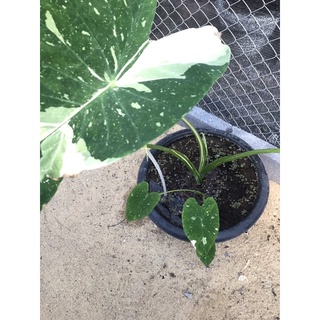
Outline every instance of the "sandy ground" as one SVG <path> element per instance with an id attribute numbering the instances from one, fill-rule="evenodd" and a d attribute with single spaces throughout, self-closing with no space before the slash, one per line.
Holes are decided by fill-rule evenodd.
<path id="1" fill-rule="evenodd" d="M 82 173 L 76 177 L 65 179 L 61 184 L 56 194 L 41 214 L 41 320 L 48 320 L 120 320 L 124 319 L 185 320 L 273 320 L 280 319 L 280 199 L 280 185 L 270 180 L 270 197 L 265 211 L 259 220 L 247 233 L 226 242 L 218 243 L 216 257 L 210 267 L 206 268 L 197 257 L 191 244 L 171 237 L 156 227 L 149 218 L 133 223 L 127 223 L 124 219 L 124 210 L 126 197 L 136 182 L 139 165 L 145 152 L 141 150 L 120 161 L 104 168 Z"/>

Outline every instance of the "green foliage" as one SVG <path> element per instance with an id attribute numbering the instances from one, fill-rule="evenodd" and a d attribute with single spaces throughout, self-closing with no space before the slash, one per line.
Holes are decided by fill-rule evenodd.
<path id="1" fill-rule="evenodd" d="M 203 202 L 200 206 L 196 199 L 191 196 L 184 204 L 182 214 L 182 223 L 183 229 L 187 237 L 193 245 L 200 260 L 207 266 L 214 260 L 216 250 L 215 243 L 219 230 L 220 221 L 218 205 L 215 200 L 211 197 L 206 198 L 202 193 Z M 253 150 L 243 152 L 218 158 L 208 164 L 208 150 L 205 135 L 199 133 L 189 121 L 183 117 L 182 119 L 190 129 L 194 135 L 198 144 L 200 161 L 198 169 L 186 155 L 177 150 L 159 145 L 149 144 L 146 146 L 170 154 L 180 160 L 185 167 L 192 173 L 197 183 L 201 184 L 203 177 L 208 173 L 224 163 L 230 162 L 253 155 L 271 153 L 279 153 L 281 149 L 277 148 Z M 143 203 L 130 201 L 130 212 L 135 212 L 135 205 L 138 213 Z M 155 207 L 157 203 L 153 203 L 149 211 L 146 208 L 140 216 L 142 218 L 150 214 Z M 144 192 L 143 197 L 147 197 L 148 191 L 148 185 L 143 182 Z M 166 191 L 159 194 L 164 194 L 172 192 L 187 191 L 182 189 Z M 193 190 L 187 190 L 191 192 L 198 193 L 200 191 Z M 127 219 L 132 220 L 127 211 Z M 127 202 L 127 208 L 129 203 L 130 197 Z M 162 171 L 158 171 L 161 176 Z M 153 191 L 154 200 L 156 199 Z M 135 198 L 138 202 L 138 197 Z"/>
<path id="2" fill-rule="evenodd" d="M 45 178 L 41 181 L 40 196 L 40 211 L 42 208 L 42 204 L 48 203 L 51 198 L 52 198 L 56 191 L 61 181 L 61 178 L 56 180 L 49 178 Z"/>
<path id="3" fill-rule="evenodd" d="M 232 155 L 221 157 L 209 163 L 208 162 L 208 153 L 206 140 L 205 135 L 202 134 L 200 135 L 190 122 L 185 118 L 183 116 L 182 120 L 191 130 L 195 137 L 198 145 L 199 151 L 199 156 L 200 160 L 198 170 L 188 157 L 177 150 L 168 148 L 160 145 L 151 144 L 147 144 L 147 147 L 162 151 L 172 155 L 181 161 L 192 174 L 198 184 L 201 184 L 202 180 L 206 174 L 221 165 L 225 163 L 230 162 L 250 156 L 259 154 L 276 153 L 280 152 L 280 148 L 273 148 L 254 150 L 247 151 Z"/>
<path id="4" fill-rule="evenodd" d="M 216 249 L 215 248 L 215 243 L 219 230 L 219 212 L 217 202 L 211 197 L 205 199 L 202 205 L 199 205 L 197 201 L 194 198 L 190 198 L 185 202 L 182 213 L 182 218 L 183 228 L 186 235 L 195 248 L 197 255 L 202 262 L 207 266 L 211 263 L 214 258 Z"/>
<path id="5" fill-rule="evenodd" d="M 113 162 L 139 149 L 166 131 L 181 119 L 208 91 L 216 80 L 226 71 L 230 58 L 230 48 L 221 43 L 215 28 L 211 26 L 181 31 L 157 41 L 150 41 L 149 36 L 156 8 L 156 0 L 108 0 L 79 1 L 75 0 L 41 0 L 40 20 L 41 42 L 40 46 L 41 96 L 41 189 L 44 185 L 42 179 L 59 179 L 65 176 L 75 175 L 83 170 L 95 169 Z M 50 199 L 43 188 L 41 205 Z"/>
<path id="6" fill-rule="evenodd" d="M 182 120 L 187 125 L 194 135 L 196 139 L 198 145 L 200 162 L 198 171 L 195 167 L 187 157 L 177 156 L 177 152 L 172 152 L 168 150 L 166 152 L 170 153 L 183 162 L 183 163 L 189 170 L 193 175 L 197 183 L 201 184 L 202 180 L 206 174 L 221 165 L 225 163 L 230 162 L 250 156 L 254 155 L 272 153 L 279 153 L 281 149 L 277 148 L 273 148 L 254 150 L 247 151 L 239 153 L 234 155 L 230 155 L 218 158 L 209 163 L 208 162 L 208 153 L 206 139 L 204 134 L 200 135 L 191 123 L 187 119 L 183 117 Z"/>
<path id="7" fill-rule="evenodd" d="M 139 220 L 145 217 L 153 210 L 160 200 L 160 193 L 156 192 L 149 192 L 149 184 L 145 181 L 138 184 L 131 192 L 128 197 L 126 208 L 126 216 L 128 221 L 132 221 Z"/>
<path id="8" fill-rule="evenodd" d="M 40 18 L 41 22 L 40 65 L 41 76 L 40 87 L 41 94 L 40 169 L 40 203 L 41 207 L 51 199 L 63 177 L 77 174 L 83 170 L 94 169 L 107 165 L 141 148 L 173 126 L 198 103 L 227 69 L 230 58 L 230 48 L 221 42 L 217 29 L 212 26 L 181 31 L 156 41 L 150 41 L 149 36 L 155 13 L 156 0 L 93 0 L 89 1 L 67 0 L 41 0 Z M 215 241 L 219 224 L 218 208 L 213 198 L 206 198 L 200 207 L 192 197 L 185 204 L 182 215 L 183 224 L 189 239 L 195 246 L 198 256 L 205 265 L 210 264 L 215 254 Z M 184 154 L 177 151 L 165 150 L 180 159 L 192 173 L 199 184 L 206 173 L 223 163 L 254 154 L 276 152 L 276 150 L 266 150 L 218 159 L 209 164 L 205 137 L 198 134 L 190 125 L 198 142 L 201 161 L 197 169 Z M 126 216 L 129 221 L 138 220 L 148 215 L 160 200 L 161 194 L 148 192 L 148 183 L 142 183 L 133 189 L 127 201 Z M 161 148 L 154 145 L 148 145 L 154 148 Z"/>

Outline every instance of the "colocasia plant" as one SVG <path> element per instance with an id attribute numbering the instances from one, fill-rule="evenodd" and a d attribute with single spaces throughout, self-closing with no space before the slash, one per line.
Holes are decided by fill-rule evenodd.
<path id="1" fill-rule="evenodd" d="M 41 122 L 40 139 L 40 208 L 50 201 L 64 177 L 73 176 L 84 170 L 95 169 L 112 163 L 141 148 L 171 128 L 201 100 L 228 68 L 231 54 L 229 47 L 221 42 L 219 30 L 210 25 L 200 28 L 192 28 L 174 33 L 158 40 L 150 40 L 150 34 L 157 4 L 157 0 L 93 0 L 89 1 L 69 0 L 40 0 L 40 7 L 40 118 Z M 217 231 L 218 218 L 207 221 L 209 212 L 217 216 L 218 208 L 213 198 L 205 198 L 201 207 L 191 198 L 185 205 L 183 219 L 186 232 L 206 265 L 210 262 L 215 250 L 214 243 L 216 233 L 195 234 L 188 226 L 194 226 L 191 222 L 210 225 L 210 230 Z M 199 183 L 204 174 L 215 167 L 219 162 L 206 164 L 206 145 L 203 137 L 197 137 L 203 160 L 201 166 L 197 169 L 181 154 L 175 153 L 193 173 Z M 157 202 L 161 195 L 148 194 L 146 184 L 140 184 L 128 200 L 128 218 L 132 220 L 148 214 L 147 212 L 132 217 L 131 202 L 140 192 Z M 145 207 L 146 203 L 135 201 L 134 207 Z"/>
<path id="2" fill-rule="evenodd" d="M 128 221 L 134 221 L 142 219 L 150 214 L 160 201 L 162 196 L 166 196 L 169 193 L 185 191 L 201 195 L 202 200 L 199 204 L 195 197 L 191 197 L 184 203 L 181 215 L 183 229 L 187 237 L 193 245 L 200 260 L 207 266 L 212 262 L 215 256 L 216 248 L 215 244 L 220 225 L 219 220 L 219 209 L 218 204 L 213 197 L 208 197 L 199 191 L 182 189 L 172 190 L 166 190 L 165 178 L 163 175 L 160 167 L 150 152 L 147 152 L 149 156 L 160 176 L 163 188 L 163 192 L 150 192 L 148 182 L 144 181 L 133 188 L 128 197 L 126 205 L 126 217 Z M 258 154 L 275 153 L 279 153 L 280 149 L 278 148 L 251 150 L 227 156 L 220 157 L 211 162 L 208 162 L 208 150 L 205 135 L 199 133 L 187 119 L 183 117 L 182 120 L 192 131 L 196 139 L 199 150 L 199 163 L 198 168 L 194 165 L 186 155 L 177 150 L 158 145 L 151 144 L 147 144 L 147 148 L 153 148 L 169 154 L 180 160 L 192 174 L 197 184 L 201 184 L 205 175 L 222 164 Z"/>

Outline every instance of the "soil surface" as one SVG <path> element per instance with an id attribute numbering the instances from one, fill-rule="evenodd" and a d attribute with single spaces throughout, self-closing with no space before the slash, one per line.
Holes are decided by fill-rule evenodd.
<path id="1" fill-rule="evenodd" d="M 148 218 L 132 223 L 127 223 L 124 219 L 125 201 L 131 189 L 136 185 L 138 170 L 146 151 L 141 150 L 120 161 L 101 169 L 84 172 L 75 177 L 66 179 L 60 185 L 57 193 L 41 214 L 41 320 L 48 320 L 218 320 L 277 320 L 280 316 L 280 238 L 279 185 L 270 180 L 270 197 L 264 213 L 255 225 L 246 233 L 234 239 L 217 244 L 216 258 L 207 269 L 196 256 L 195 250 L 190 243 L 173 238 L 162 231 Z M 179 125 L 172 130 L 182 129 Z"/>

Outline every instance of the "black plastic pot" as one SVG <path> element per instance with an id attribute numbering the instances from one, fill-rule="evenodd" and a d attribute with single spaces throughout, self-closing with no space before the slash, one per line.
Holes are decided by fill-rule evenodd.
<path id="1" fill-rule="evenodd" d="M 256 178 L 257 190 L 250 212 L 247 212 L 240 222 L 225 229 L 221 229 L 221 225 L 216 241 L 220 242 L 232 239 L 248 231 L 256 222 L 262 214 L 268 201 L 269 191 L 269 180 L 264 165 L 258 155 L 243 158 L 256 173 Z M 168 234 L 180 240 L 189 241 L 182 228 L 181 217 L 172 214 L 170 206 L 159 203 L 149 216 L 149 217 L 157 226 Z M 222 142 L 226 140 L 229 145 L 235 148 L 240 148 L 239 151 L 253 150 L 246 142 L 235 136 L 219 130 L 213 129 L 208 130 L 204 129 L 196 129 L 200 132 L 204 133 L 208 139 L 209 136 Z M 149 178 L 151 170 L 155 170 L 151 161 L 146 158 L 144 158 L 139 169 L 138 178 L 138 183 L 144 181 L 148 181 L 150 186 L 150 191 L 162 191 L 161 185 L 153 182 Z M 194 137 L 190 129 L 179 131 L 167 136 L 156 144 L 170 147 L 174 143 L 181 141 L 187 137 L 194 140 Z M 220 218 L 226 220 L 230 210 L 225 210 L 225 212 L 221 211 Z M 163 153 L 160 151 L 152 149 L 151 152 L 156 159 Z M 229 215 L 234 214 L 236 209 L 232 208 Z M 219 206 L 219 201 L 214 195 L 214 189 L 212 195 L 217 201 Z M 235 186 L 240 182 L 233 180 Z M 230 192 L 227 197 L 231 197 L 233 192 Z M 198 152 L 198 148 L 194 148 L 194 152 Z M 184 168 L 180 161 L 180 168 Z M 222 173 L 227 179 L 227 174 Z"/>

